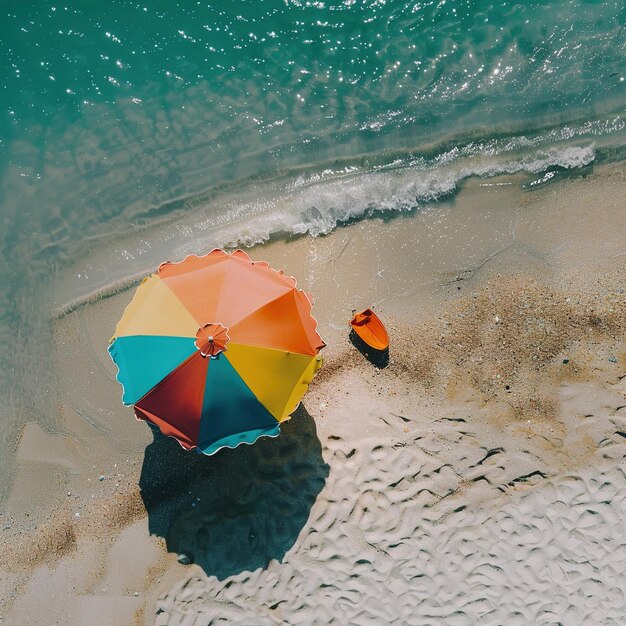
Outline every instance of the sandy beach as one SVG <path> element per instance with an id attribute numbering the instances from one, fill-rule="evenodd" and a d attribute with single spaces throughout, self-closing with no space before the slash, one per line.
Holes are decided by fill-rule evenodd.
<path id="1" fill-rule="evenodd" d="M 0 624 L 96 624 L 102 625 L 313 624 L 603 624 L 622 625 L 626 611 L 626 236 L 626 177 L 623 162 L 587 168 L 555 182 L 529 188 L 526 174 L 468 179 L 455 197 L 406 214 L 381 214 L 341 226 L 327 236 L 279 238 L 246 251 L 295 277 L 315 298 L 314 313 L 325 341 L 324 366 L 281 436 L 207 457 L 186 453 L 172 440 L 153 433 L 125 407 L 106 348 L 114 328 L 135 287 L 58 313 L 52 320 L 54 385 L 61 400 L 44 422 L 28 421 L 19 434 L 7 497 L 0 512 Z M 392 341 L 387 365 L 378 367 L 350 342 L 347 323 L 353 310 L 373 305 L 387 325 Z"/>

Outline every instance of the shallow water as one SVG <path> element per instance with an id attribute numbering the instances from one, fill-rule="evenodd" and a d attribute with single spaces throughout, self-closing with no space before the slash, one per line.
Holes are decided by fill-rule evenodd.
<path id="1" fill-rule="evenodd" d="M 159 261 L 221 245 L 251 244 L 281 233 L 319 234 L 377 211 L 410 210 L 454 193 L 464 178 L 508 172 L 529 172 L 529 185 L 549 183 L 555 176 L 605 160 L 623 158 L 626 133 L 625 105 L 626 7 L 623 2 L 426 2 L 257 0 L 217 3 L 115 1 L 103 6 L 75 1 L 22 3 L 12 0 L 2 4 L 0 128 L 0 290 L 1 380 L 4 394 L 2 441 L 9 446 L 20 420 L 46 417 L 55 411 L 54 382 L 46 365 L 49 313 L 155 266 Z"/>

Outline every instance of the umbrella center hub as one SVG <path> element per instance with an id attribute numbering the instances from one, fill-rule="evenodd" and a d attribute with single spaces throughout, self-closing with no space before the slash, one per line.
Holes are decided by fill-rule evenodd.
<path id="1" fill-rule="evenodd" d="M 227 345 L 230 340 L 228 333 L 228 329 L 219 322 L 211 322 L 199 328 L 196 334 L 195 346 L 200 352 L 203 357 L 215 357 L 220 353 L 227 349 Z"/>

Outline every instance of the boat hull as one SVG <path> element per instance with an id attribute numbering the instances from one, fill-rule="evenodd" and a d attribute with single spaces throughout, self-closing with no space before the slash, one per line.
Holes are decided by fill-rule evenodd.
<path id="1" fill-rule="evenodd" d="M 350 323 L 353 330 L 368 346 L 376 350 L 383 351 L 388 349 L 389 345 L 389 339 L 387 331 L 383 323 L 371 309 L 367 309 L 355 314 Z"/>

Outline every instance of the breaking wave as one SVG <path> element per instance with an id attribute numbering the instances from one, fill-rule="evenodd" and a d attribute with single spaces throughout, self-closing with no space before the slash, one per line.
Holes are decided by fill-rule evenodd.
<path id="1" fill-rule="evenodd" d="M 536 175 L 552 171 L 578 169 L 588 165 L 595 160 L 595 146 L 571 146 L 550 149 L 508 160 L 494 159 L 485 154 L 468 156 L 461 150 L 448 152 L 430 160 L 418 159 L 405 164 L 397 162 L 368 171 L 352 168 L 337 172 L 328 170 L 308 178 L 300 177 L 285 186 L 285 192 L 271 203 L 273 209 L 244 221 L 225 227 L 220 240 L 213 241 L 212 245 L 233 247 L 238 245 L 249 246 L 261 243 L 276 235 L 305 235 L 318 236 L 327 234 L 340 225 L 381 213 L 410 211 L 454 194 L 464 180 L 475 176 L 484 178 L 523 172 Z M 256 212 L 251 204 L 241 207 L 243 214 Z"/>

